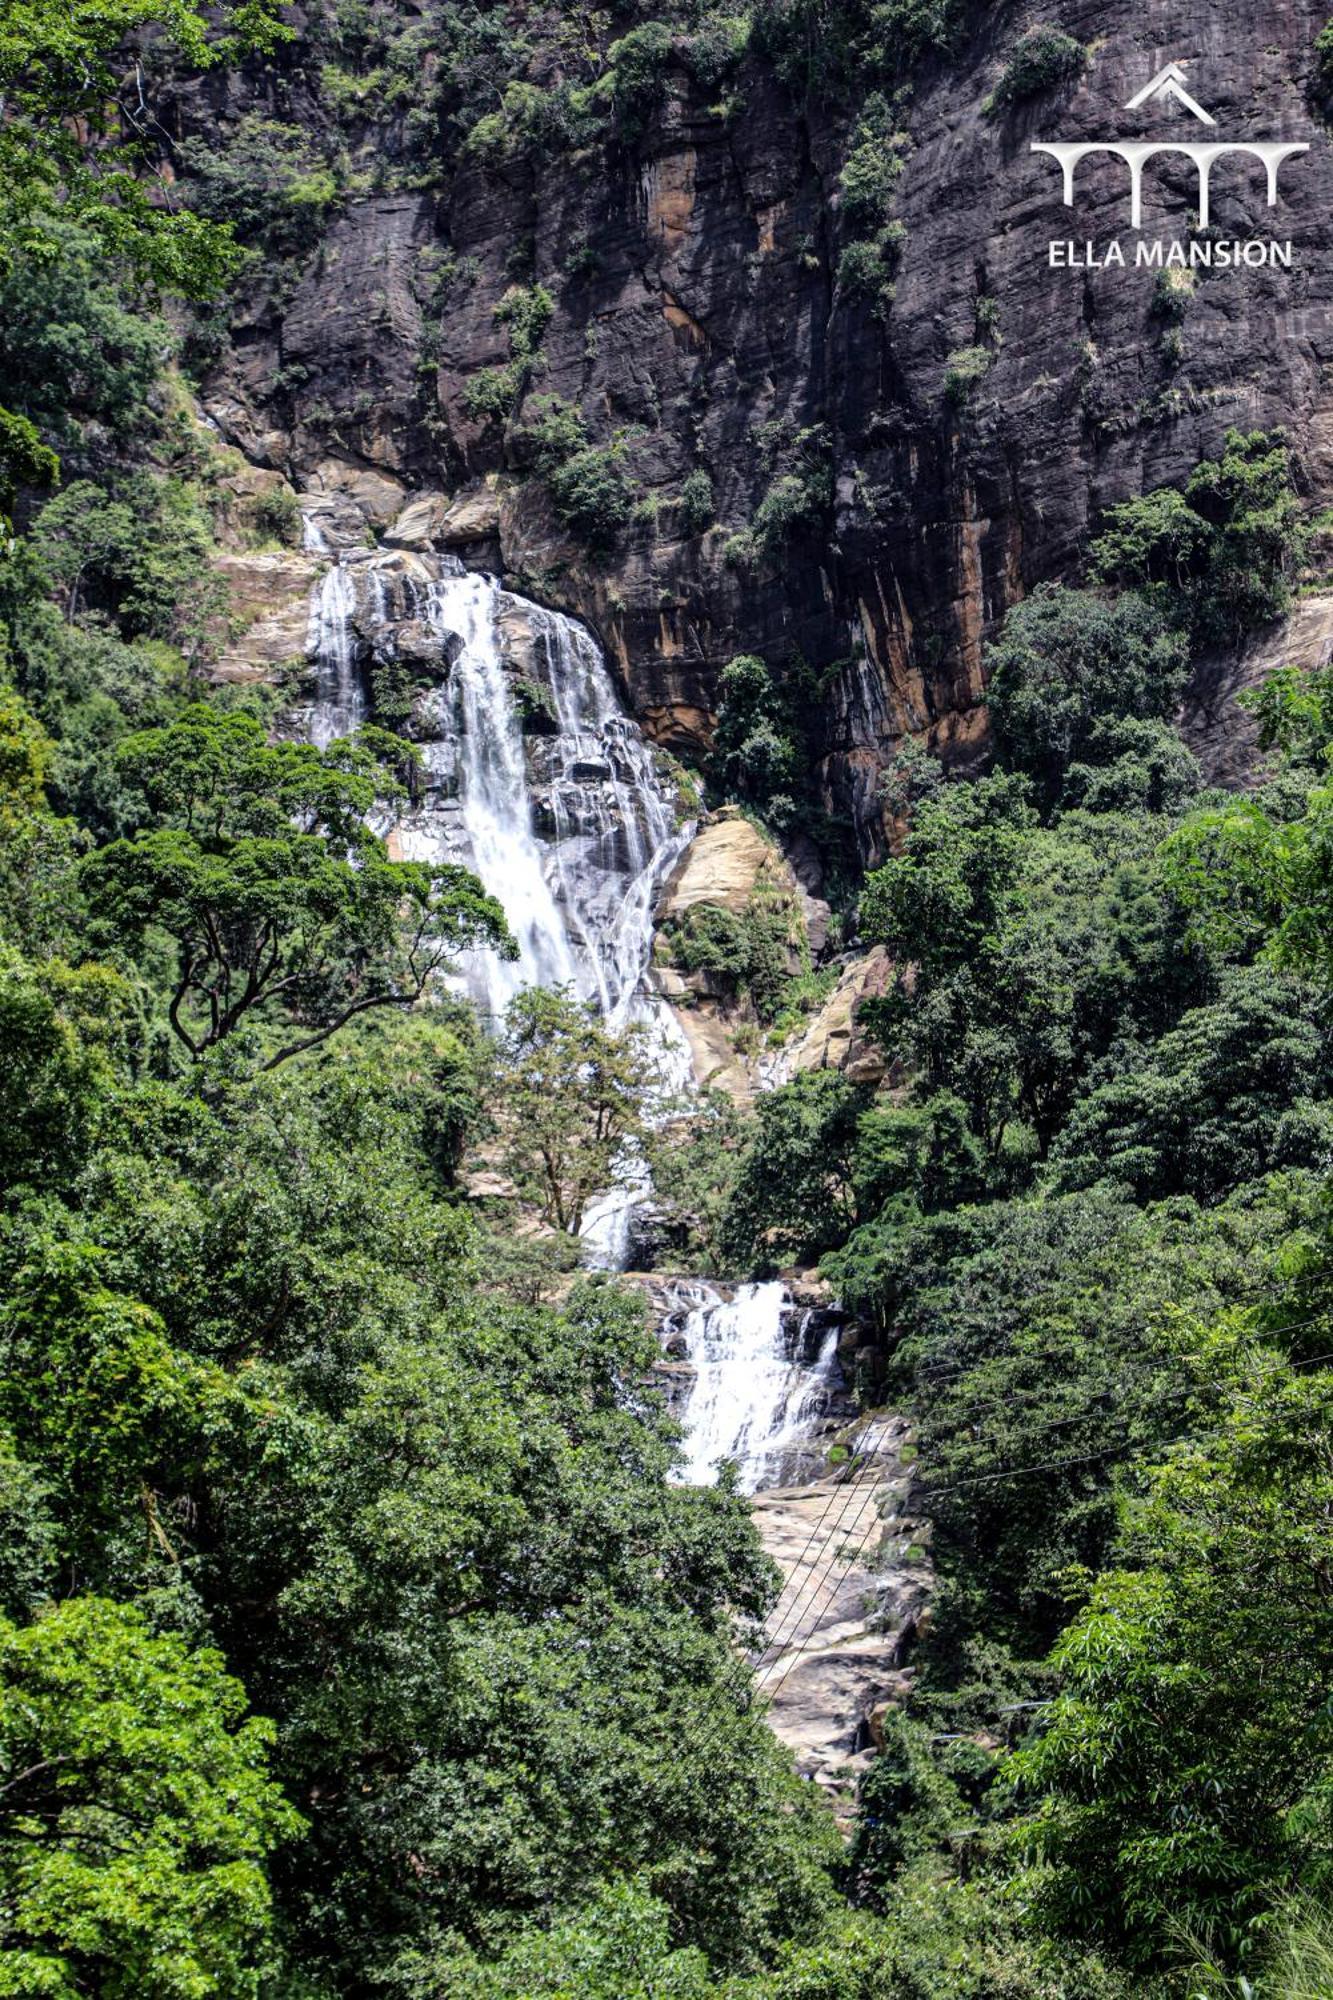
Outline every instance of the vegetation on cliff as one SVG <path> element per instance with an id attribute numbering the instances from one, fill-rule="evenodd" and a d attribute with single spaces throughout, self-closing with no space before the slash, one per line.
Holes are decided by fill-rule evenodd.
<path id="1" fill-rule="evenodd" d="M 178 206 L 117 49 L 139 28 L 149 71 L 276 53 L 282 30 L 251 0 L 214 17 L 145 1 L 62 11 L 33 0 L 0 27 L 0 446 L 7 513 L 0 586 L 0 1994 L 185 2000 L 581 1996 L 596 2000 L 1049 2000 L 1327 1990 L 1330 1815 L 1329 1009 L 1332 680 L 1276 675 L 1255 700 L 1268 770 L 1244 800 L 1208 793 L 1171 723 L 1191 653 L 1285 607 L 1308 542 L 1282 439 L 1232 432 L 1184 483 L 1113 507 L 1093 538 L 1083 586 L 1039 590 L 1010 614 L 990 653 L 995 765 L 963 781 L 908 753 L 884 790 L 895 845 L 859 896 L 860 940 L 885 948 L 894 974 L 868 1016 L 893 1068 L 886 1092 L 827 1070 L 796 1076 L 747 1113 L 708 1099 L 684 1133 L 655 1135 L 644 1050 L 557 994 L 520 998 L 497 1045 L 431 983 L 456 949 L 509 949 L 503 911 L 468 873 L 395 861 L 365 816 L 394 798 L 412 752 L 381 729 L 318 751 L 274 734 L 272 694 L 204 689 L 227 619 L 209 571 L 219 459 L 190 414 L 159 293 L 207 296 L 247 254 L 277 273 L 348 187 L 318 138 L 244 111 L 226 149 L 181 142 L 190 205 Z M 815 1257 L 880 1341 L 884 1394 L 912 1411 L 919 1455 L 915 1532 L 939 1579 L 911 1702 L 887 1719 L 850 1851 L 772 1737 L 736 1645 L 773 1605 L 776 1580 L 733 1485 L 684 1488 L 639 1300 L 489 1232 L 461 1171 L 475 1146 L 565 1238 L 625 1144 L 659 1148 L 659 1190 L 684 1214 L 701 1257 L 748 1272 Z M 350 5 L 320 15 L 300 51 L 341 124 L 401 118 L 409 172 L 448 131 L 474 161 L 632 140 L 675 64 L 725 95 L 752 41 L 792 90 L 846 93 L 844 288 L 886 307 L 900 150 L 891 97 L 905 67 L 948 47 L 960 14 L 935 0 L 783 4 L 566 35 L 509 11 L 443 10 L 423 101 L 420 29 Z M 627 433 L 597 440 L 579 409 L 536 394 L 553 298 L 519 276 L 496 317 L 503 354 L 473 399 L 584 544 L 605 548 L 632 518 Z M 782 833 L 804 826 L 823 668 L 738 654 L 724 674 L 710 777 Z M 679 925 L 678 959 L 777 1011 L 807 970 L 790 899 Z M 829 437 L 813 423 L 756 437 L 765 483 L 737 561 L 776 563 L 834 504 Z M 1005 71 L 1000 107 L 1076 74 L 1078 47 L 1034 30 Z M 713 480 L 697 465 L 681 487 L 690 534 L 712 526 Z"/>

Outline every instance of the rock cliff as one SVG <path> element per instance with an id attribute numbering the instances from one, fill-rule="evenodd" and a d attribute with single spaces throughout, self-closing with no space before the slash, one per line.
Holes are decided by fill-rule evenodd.
<path id="1" fill-rule="evenodd" d="M 413 494 L 442 496 L 410 528 L 591 623 L 650 734 L 687 752 L 707 743 L 720 667 L 739 650 L 815 671 L 814 786 L 824 809 L 854 824 L 863 858 L 881 851 L 877 773 L 905 732 L 966 764 L 984 742 L 982 642 L 1008 605 L 1040 579 L 1077 573 L 1090 525 L 1108 503 L 1184 476 L 1232 424 L 1287 427 L 1302 491 L 1316 503 L 1333 489 L 1333 160 L 1312 100 L 1313 47 L 1325 1 L 1056 0 L 1041 13 L 1086 52 L 1081 72 L 988 111 L 987 101 L 1033 14 L 1019 6 L 972 7 L 948 50 L 919 61 L 876 146 L 892 163 L 891 285 L 854 283 L 858 230 L 846 179 L 865 108 L 854 95 L 797 96 L 754 40 L 720 98 L 668 49 L 643 113 L 587 145 L 462 143 L 429 91 L 440 25 L 430 6 L 389 10 L 420 34 L 421 86 L 377 107 L 345 86 L 334 99 L 315 12 L 285 55 L 240 86 L 203 85 L 165 108 L 174 134 L 234 137 L 246 117 L 285 122 L 340 162 L 338 195 L 300 241 L 258 261 L 202 378 L 206 411 L 248 459 L 388 530 Z M 1214 170 L 1213 236 L 1291 240 L 1294 268 L 1206 270 L 1171 303 L 1154 269 L 1050 269 L 1050 240 L 1134 243 L 1124 162 L 1093 158 L 1079 168 L 1076 208 L 1062 207 L 1060 172 L 1033 141 L 1197 137 L 1204 128 L 1174 100 L 1123 108 L 1166 61 L 1179 60 L 1221 139 L 1308 141 L 1311 151 L 1282 168 L 1277 209 L 1265 208 L 1263 172 L 1233 158 Z M 546 396 L 579 413 L 591 451 L 611 454 L 627 500 L 613 531 L 591 550 L 533 464 L 532 410 Z M 1188 237 L 1195 168 L 1165 155 L 1146 173 L 1143 239 Z M 554 88 L 569 57 L 535 34 L 526 89 Z M 518 341 L 514 289 L 542 308 Z"/>

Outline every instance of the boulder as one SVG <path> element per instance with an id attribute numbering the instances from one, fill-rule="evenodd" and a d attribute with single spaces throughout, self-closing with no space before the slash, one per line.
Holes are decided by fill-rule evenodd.
<path id="1" fill-rule="evenodd" d="M 808 1484 L 761 1492 L 752 1498 L 753 1517 L 765 1548 L 784 1572 L 784 1591 L 766 1625 L 776 1642 L 757 1662 L 758 1686 L 771 1698 L 770 1724 L 795 1757 L 799 1771 L 825 1789 L 841 1822 L 848 1823 L 855 1807 L 855 1777 L 864 1766 L 887 1707 L 904 1699 L 911 1686 L 910 1649 L 933 1585 L 929 1563 L 904 1553 L 906 1480 L 900 1458 L 910 1430 L 902 1417 L 886 1415 L 857 1428 L 869 1450 L 855 1462 Z"/>
<path id="2" fill-rule="evenodd" d="M 673 1005 L 673 1014 L 689 1046 L 693 1076 L 700 1089 L 714 1088 L 722 1091 L 738 1105 L 743 1106 L 752 1101 L 756 1086 L 753 1076 L 737 1052 L 725 1025 L 715 1014 L 707 1014 L 690 1005 Z M 652 976 L 660 991 L 665 968 L 656 968 Z"/>
<path id="3" fill-rule="evenodd" d="M 444 675 L 457 657 L 463 643 L 455 634 L 440 632 L 421 620 L 407 620 L 395 626 L 393 634 L 394 656 L 413 667 L 440 676 Z"/>
<path id="4" fill-rule="evenodd" d="M 432 551 L 439 543 L 441 530 L 449 507 L 447 496 L 433 491 L 412 496 L 385 533 L 383 539 L 386 546 L 420 552 Z"/>
<path id="5" fill-rule="evenodd" d="M 445 548 L 459 548 L 498 536 L 500 521 L 500 499 L 497 479 L 492 476 L 473 487 L 465 489 L 450 501 L 440 521 L 437 536 L 438 545 Z"/>
<path id="6" fill-rule="evenodd" d="M 364 522 L 375 528 L 386 529 L 402 512 L 406 496 L 402 482 L 383 472 L 362 466 L 354 466 L 337 459 L 327 458 L 315 467 L 307 483 L 309 492 L 331 497 L 340 496 L 358 511 Z"/>
<path id="7" fill-rule="evenodd" d="M 785 890 L 795 901 L 796 883 L 790 867 L 765 835 L 734 808 L 724 808 L 705 821 L 665 885 L 657 913 L 659 923 L 682 917 L 695 904 L 712 903 L 739 914 L 747 907 L 759 883 Z"/>

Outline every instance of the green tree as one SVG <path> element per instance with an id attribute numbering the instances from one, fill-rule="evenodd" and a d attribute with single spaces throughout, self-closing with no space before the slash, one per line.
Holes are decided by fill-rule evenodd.
<path id="1" fill-rule="evenodd" d="M 192 660 L 216 643 L 216 627 L 227 607 L 226 587 L 207 569 L 212 540 L 209 525 L 188 485 L 141 471 L 119 481 L 112 492 L 90 480 L 74 481 L 42 511 L 33 528 L 33 547 L 56 587 L 63 591 L 66 621 L 72 623 L 87 610 L 111 615 L 123 637 L 172 641 Z"/>
<path id="2" fill-rule="evenodd" d="M 720 675 L 718 708 L 711 757 L 717 775 L 728 796 L 750 802 L 780 823 L 791 817 L 793 793 L 799 789 L 801 774 L 797 735 L 787 696 L 766 664 L 755 655 L 740 655 L 730 661 Z"/>
<path id="3" fill-rule="evenodd" d="M 164 288 L 198 294 L 215 288 L 231 263 L 228 239 L 162 195 L 167 183 L 159 174 L 159 135 L 142 92 L 145 66 L 132 52 L 135 36 L 156 29 L 164 45 L 192 68 L 205 69 L 253 50 L 268 51 L 289 35 L 266 0 L 233 0 L 210 16 L 184 0 L 111 0 L 95 9 L 62 7 L 53 0 L 14 0 L 0 27 L 0 86 L 6 98 L 6 122 L 0 138 L 0 266 L 49 253 L 51 217 L 76 222 L 96 236 L 107 253 L 125 259 Z"/>
<path id="4" fill-rule="evenodd" d="M 1029 1807 L 1017 1831 L 1037 1863 L 1030 1884 L 1049 1922 L 1110 1944 L 1133 1965 L 1149 1967 L 1169 1950 L 1173 1925 L 1207 1935 L 1234 1969 L 1252 1964 L 1264 1904 L 1294 1883 L 1326 1883 L 1333 1842 L 1333 1723 L 1326 1694 L 1333 1663 L 1333 1629 L 1327 1615 L 1333 1462 L 1330 1458 L 1330 1383 L 1326 1374 L 1296 1375 L 1272 1351 L 1254 1350 L 1245 1315 L 1235 1315 L 1211 1332 L 1192 1326 L 1214 1370 L 1230 1377 L 1236 1401 L 1213 1433 L 1176 1447 L 1154 1474 L 1150 1495 L 1126 1511 L 1121 1562 L 1093 1582 L 1087 1607 L 1061 1638 L 1052 1657 L 1065 1682 L 1034 1743 L 1014 1760 L 1014 1776 Z"/>
<path id="5" fill-rule="evenodd" d="M 115 1076 L 115 1062 L 137 1038 L 137 999 L 124 979 L 108 966 L 92 963 L 74 968 L 54 958 L 37 967 L 0 947 L 0 1191 L 9 1192 L 19 1184 L 48 1185 L 62 1181 L 81 1164 L 106 1115 L 108 1095 Z"/>
<path id="6" fill-rule="evenodd" d="M 986 650 L 990 679 L 987 696 L 1001 753 L 1010 765 L 1033 776 L 1047 805 L 1058 802 L 1072 764 L 1103 764 L 1120 751 L 1121 741 L 1114 725 L 1123 719 L 1160 720 L 1174 713 L 1189 668 L 1185 643 L 1154 605 L 1131 591 L 1111 600 L 1086 592 L 1045 585 L 1007 614 L 1000 637 Z"/>
<path id="7" fill-rule="evenodd" d="M 722 1224 L 722 1245 L 733 1266 L 773 1268 L 787 1261 L 813 1258 L 845 1239 L 856 1218 L 855 1173 L 859 1115 L 867 1104 L 869 1092 L 848 1083 L 838 1070 L 808 1071 L 756 1100 L 754 1132 L 740 1160 Z"/>
<path id="8" fill-rule="evenodd" d="M 89 231 L 54 220 L 46 225 L 52 242 L 42 258 L 21 258 L 0 269 L 0 372 L 10 404 L 64 451 L 80 447 L 86 425 L 102 426 L 123 448 L 153 424 L 148 397 L 173 346 L 172 332 L 159 316 L 131 309 L 106 267 L 103 248 Z"/>
<path id="9" fill-rule="evenodd" d="M 1317 1164 L 1326 1157 L 1333 1134 L 1328 1099 L 1333 1080 L 1322 1013 L 1313 992 L 1296 981 L 1238 967 L 1224 979 L 1219 997 L 1187 1015 L 1148 1049 L 1122 1045 L 1113 1057 L 1114 1071 L 1075 1103 L 1051 1155 L 1051 1183 L 1065 1190 L 1104 1179 L 1123 1182 L 1144 1202 L 1186 1192 L 1208 1202 L 1275 1168 Z"/>
<path id="10" fill-rule="evenodd" d="M 256 1995 L 271 1958 L 271 1909 L 264 1863 L 277 1843 L 298 1833 L 302 1823 L 266 1774 L 273 1727 L 245 1714 L 245 1694 L 214 1651 L 191 1651 L 176 1635 L 155 1635 L 135 1610 L 95 1598 L 76 1598 L 52 1608 L 25 1628 L 0 1619 L 0 1915 L 0 1993 L 69 1999 L 95 1992 L 117 2000 L 243 2000 Z"/>
<path id="11" fill-rule="evenodd" d="M 234 228 L 241 241 L 257 242 L 270 252 L 298 250 L 336 199 L 334 175 L 313 148 L 307 132 L 249 112 L 241 118 L 222 149 L 200 136 L 186 135 L 177 150 L 188 176 L 193 207 L 212 222 Z"/>
<path id="12" fill-rule="evenodd" d="M 59 259 L 70 224 L 97 241 L 103 254 L 159 288 L 198 298 L 218 291 L 235 262 L 228 233 L 177 205 L 164 169 L 161 131 L 145 89 L 151 66 L 134 48 L 136 37 L 156 31 L 162 47 L 199 70 L 249 51 L 267 51 L 291 32 L 278 22 L 272 0 L 232 0 L 208 13 L 183 0 L 108 0 L 95 7 L 63 7 L 58 0 L 12 0 L 0 22 L 0 93 L 6 110 L 0 128 L 0 281 L 15 270 Z M 0 408 L 0 509 L 7 511 L 16 486 L 49 484 L 59 465 L 28 416 Z"/>
<path id="13" fill-rule="evenodd" d="M 547 1223 L 565 1233 L 576 1234 L 589 1200 L 612 1185 L 626 1149 L 642 1143 L 662 1084 L 646 1028 L 636 1023 L 618 1032 L 603 1026 L 594 1007 L 565 992 L 528 987 L 515 996 L 507 1010 L 496 1063 L 493 1107 L 501 1137 L 503 1163 L 518 1187 L 536 1200 Z"/>
<path id="14" fill-rule="evenodd" d="M 466 869 L 393 862 L 365 822 L 377 795 L 394 787 L 375 755 L 379 739 L 361 747 L 269 744 L 255 719 L 195 703 L 170 727 L 126 738 L 117 753 L 121 768 L 146 799 L 152 817 L 146 831 L 99 850 L 84 863 L 81 874 L 94 916 L 117 941 L 142 949 L 151 931 L 164 932 L 174 943 L 178 965 L 167 1008 L 171 1026 L 192 1057 L 198 1058 L 262 1010 L 268 1021 L 297 1031 L 263 1054 L 266 1069 L 319 1044 L 369 1008 L 413 1005 L 460 949 L 488 946 L 516 956 L 500 907 Z"/>

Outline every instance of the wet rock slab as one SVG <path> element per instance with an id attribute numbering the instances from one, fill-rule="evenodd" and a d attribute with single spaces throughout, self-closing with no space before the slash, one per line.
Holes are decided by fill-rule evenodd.
<path id="1" fill-rule="evenodd" d="M 755 1663 L 758 1683 L 770 1702 L 770 1720 L 777 1736 L 794 1752 L 798 1770 L 829 1793 L 841 1820 L 851 1817 L 857 1780 L 872 1758 L 874 1711 L 904 1698 L 911 1685 L 910 1651 L 929 1596 L 930 1575 L 923 1561 L 905 1559 L 911 1527 L 903 1512 L 909 1476 L 898 1457 L 909 1430 L 903 1417 L 876 1418 L 865 1434 L 873 1448 L 855 1471 L 837 1468 L 810 1483 L 756 1493 L 751 1504 L 761 1539 L 787 1578 L 781 1598 L 767 1622 L 768 1646 Z"/>

